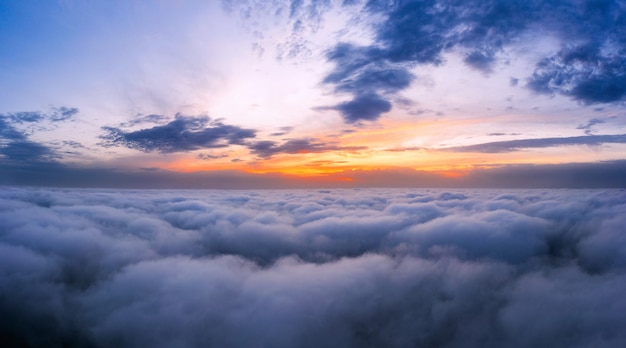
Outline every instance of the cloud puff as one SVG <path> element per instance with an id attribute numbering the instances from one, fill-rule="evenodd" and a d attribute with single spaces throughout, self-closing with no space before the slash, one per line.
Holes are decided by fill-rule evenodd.
<path id="1" fill-rule="evenodd" d="M 340 104 L 335 107 L 341 114 L 346 122 L 351 123 L 355 123 L 361 121 L 373 121 L 379 118 L 382 114 L 391 111 L 391 103 L 376 93 L 368 93 L 356 95 L 354 99 Z"/>
<path id="2" fill-rule="evenodd" d="M 623 249 L 622 227 L 626 222 L 626 202 L 623 190 L 458 190 L 399 190 L 159 191 L 65 190 L 4 188 L 0 196 L 0 336 L 11 346 L 195 347 L 226 346 L 318 347 L 322 346 L 369 347 L 439 346 L 444 347 L 590 346 L 621 347 L 626 343 L 625 327 L 626 255 Z"/>
<path id="3" fill-rule="evenodd" d="M 246 129 L 230 125 L 226 125 L 218 121 L 211 121 L 207 116 L 185 116 L 177 113 L 174 120 L 166 124 L 136 131 L 127 131 L 114 127 L 105 127 L 101 128 L 107 133 L 99 137 L 104 141 L 101 145 L 108 146 L 115 146 L 120 145 L 146 152 L 158 151 L 164 153 L 181 152 L 207 148 L 216 148 L 225 147 L 232 144 L 243 144 L 244 140 L 256 137 L 256 130 Z M 150 114 L 147 119 L 148 121 L 160 119 Z M 140 118 L 142 123 L 146 118 Z"/>

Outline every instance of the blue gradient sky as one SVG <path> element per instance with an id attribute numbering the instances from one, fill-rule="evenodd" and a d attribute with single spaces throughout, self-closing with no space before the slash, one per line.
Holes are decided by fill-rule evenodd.
<path id="1" fill-rule="evenodd" d="M 624 1 L 312 1 L 88 1 L 0 1 L 0 160 L 2 184 L 93 186 L 201 187 L 386 186 L 563 186 L 563 175 L 572 179 L 566 186 L 624 186 L 626 143 L 626 6 Z"/>

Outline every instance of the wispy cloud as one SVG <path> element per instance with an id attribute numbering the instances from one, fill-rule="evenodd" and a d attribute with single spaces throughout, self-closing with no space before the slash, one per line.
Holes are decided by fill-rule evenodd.
<path id="1" fill-rule="evenodd" d="M 31 163 L 48 162 L 63 157 L 48 145 L 31 140 L 31 135 L 34 130 L 45 130 L 50 128 L 50 123 L 60 122 L 68 120 L 75 116 L 78 112 L 77 108 L 62 107 L 53 109 L 47 113 L 32 111 L 0 114 L 0 154 L 3 158 L 0 157 L 0 161 L 15 161 L 25 163 Z"/>
<path id="2" fill-rule="evenodd" d="M 598 131 L 593 127 L 596 125 L 605 123 L 605 121 L 600 119 L 595 118 L 590 120 L 585 124 L 581 124 L 575 129 L 579 129 L 584 130 L 585 135 L 591 135 L 595 132 Z"/>
<path id="3" fill-rule="evenodd" d="M 527 148 L 542 148 L 558 146 L 581 145 L 586 145 L 595 146 L 607 143 L 626 143 L 626 135 L 621 134 L 619 135 L 591 135 L 571 137 L 553 138 L 522 139 L 516 140 L 493 142 L 464 146 L 444 148 L 440 149 L 446 151 L 465 152 L 500 153 L 518 151 Z"/>

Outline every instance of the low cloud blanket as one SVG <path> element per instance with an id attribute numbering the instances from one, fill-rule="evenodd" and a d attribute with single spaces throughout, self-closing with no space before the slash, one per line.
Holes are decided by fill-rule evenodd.
<path id="1" fill-rule="evenodd" d="M 626 347 L 626 191 L 622 190 L 335 190 L 217 191 L 83 190 L 39 189 L 7 187 L 0 189 L 0 337 L 5 347 Z"/>

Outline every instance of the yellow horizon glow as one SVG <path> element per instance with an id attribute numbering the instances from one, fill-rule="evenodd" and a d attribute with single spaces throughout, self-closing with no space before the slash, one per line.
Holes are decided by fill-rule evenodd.
<path id="1" fill-rule="evenodd" d="M 471 138 L 460 136 L 465 128 L 479 125 L 487 120 L 476 118 L 462 120 L 456 119 L 435 121 L 431 120 L 411 120 L 385 119 L 366 128 L 357 128 L 354 132 L 337 135 L 291 134 L 288 138 L 307 138 L 323 144 L 329 144 L 339 149 L 335 150 L 312 149 L 298 153 L 278 153 L 268 158 L 255 156 L 244 146 L 234 146 L 222 153 L 223 157 L 206 160 L 199 159 L 198 155 L 207 151 L 197 151 L 182 155 L 161 163 L 152 163 L 155 167 L 178 172 L 219 171 L 232 170 L 255 174 L 264 174 L 273 173 L 301 177 L 321 177 L 345 174 L 345 179 L 350 180 L 349 173 L 356 170 L 363 171 L 383 170 L 393 168 L 404 168 L 416 171 L 433 173 L 449 178 L 460 178 L 477 169 L 484 169 L 507 165 L 534 164 L 538 165 L 574 162 L 592 162 L 616 159 L 623 153 L 626 146 L 614 145 L 605 145 L 603 155 L 599 158 L 597 149 L 584 145 L 575 145 L 524 149 L 517 151 L 499 153 L 461 152 L 446 151 L 445 147 L 470 145 L 478 143 L 485 138 Z"/>

